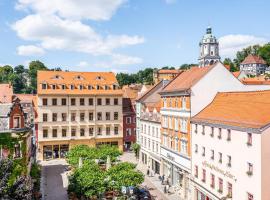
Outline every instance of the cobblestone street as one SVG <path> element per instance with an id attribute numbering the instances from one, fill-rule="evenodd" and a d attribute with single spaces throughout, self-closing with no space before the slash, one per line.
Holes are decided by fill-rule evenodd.
<path id="1" fill-rule="evenodd" d="M 166 194 L 162 191 L 164 191 L 164 185 L 162 185 L 160 180 L 159 180 L 157 175 L 155 175 L 150 177 L 146 175 L 146 173 L 147 169 L 145 165 L 143 165 L 136 160 L 136 159 L 133 152 L 125 152 L 121 157 L 120 159 L 123 161 L 131 162 L 137 164 L 137 169 L 144 173 L 145 175 L 145 179 L 142 185 L 147 187 L 149 190 L 151 194 L 155 199 L 156 200 L 182 200 L 179 195 L 170 193 L 171 194 Z"/>

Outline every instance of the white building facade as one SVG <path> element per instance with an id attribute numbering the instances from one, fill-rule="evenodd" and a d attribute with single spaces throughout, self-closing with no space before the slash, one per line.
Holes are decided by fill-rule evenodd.
<path id="1" fill-rule="evenodd" d="M 270 182 L 270 176 L 269 172 L 270 162 L 270 151 L 269 144 L 270 140 L 269 117 L 265 120 L 261 116 L 270 112 L 268 111 L 249 118 L 250 114 L 256 110 L 250 108 L 250 112 L 245 113 L 248 106 L 239 105 L 245 104 L 245 100 L 241 102 L 238 106 L 227 106 L 224 104 L 231 104 L 241 97 L 235 95 L 232 101 L 224 101 L 223 107 L 221 100 L 219 103 L 220 109 L 210 105 L 213 104 L 217 106 L 215 98 L 212 103 L 192 119 L 192 168 L 192 200 L 269 200 L 270 196 L 269 186 Z M 250 103 L 253 97 L 246 97 L 249 95 L 254 95 L 255 92 L 246 93 L 242 92 Z M 257 92 L 257 93 L 265 98 L 270 95 L 270 91 L 266 91 L 267 95 Z M 263 102 L 257 108 L 265 107 L 265 103 Z M 225 96 L 230 94 L 225 92 Z"/>
<path id="2" fill-rule="evenodd" d="M 161 163 L 160 154 L 160 130 L 161 126 L 160 117 L 160 113 L 155 108 L 151 113 L 148 108 L 141 114 L 140 122 L 141 120 L 141 126 L 140 130 L 141 130 L 140 136 L 141 152 L 141 161 L 150 169 L 152 173 L 156 174 L 160 174 L 160 167 Z"/>

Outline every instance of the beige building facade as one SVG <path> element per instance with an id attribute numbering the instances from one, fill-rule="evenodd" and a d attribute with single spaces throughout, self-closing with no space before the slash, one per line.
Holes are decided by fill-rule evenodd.
<path id="1" fill-rule="evenodd" d="M 85 73 L 75 72 L 58 72 L 54 71 L 46 72 L 38 72 L 38 96 L 37 100 L 38 124 L 37 132 L 38 144 L 38 153 L 37 158 L 41 160 L 56 159 L 65 157 L 70 148 L 80 144 L 84 144 L 93 147 L 105 144 L 117 146 L 121 151 L 123 148 L 122 117 L 122 92 L 118 87 L 117 81 L 113 73 L 83 72 Z"/>

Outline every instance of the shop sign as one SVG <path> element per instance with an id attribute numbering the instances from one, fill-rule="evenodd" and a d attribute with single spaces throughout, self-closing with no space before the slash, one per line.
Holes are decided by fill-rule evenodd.
<path id="1" fill-rule="evenodd" d="M 210 169 L 222 174 L 226 177 L 233 179 L 235 181 L 237 181 L 236 177 L 233 175 L 228 171 L 226 171 L 212 164 L 207 162 L 208 161 L 203 161 L 202 164 L 205 168 L 206 167 L 210 168 Z"/>

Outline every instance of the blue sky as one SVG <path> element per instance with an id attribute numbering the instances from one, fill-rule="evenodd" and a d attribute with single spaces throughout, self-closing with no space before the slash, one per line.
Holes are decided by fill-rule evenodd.
<path id="1" fill-rule="evenodd" d="M 83 71 L 94 71 L 135 72 L 146 67 L 179 66 L 184 63 L 196 63 L 199 51 L 198 44 L 204 33 L 207 26 L 212 26 L 214 35 L 219 38 L 221 58 L 229 57 L 233 58 L 236 51 L 251 44 L 262 44 L 270 41 L 270 23 L 269 18 L 270 0 L 264 0 L 130 0 L 56 0 L 52 1 L 46 0 L 0 0 L 0 7 L 0 65 L 9 64 L 14 65 L 23 64 L 27 66 L 30 60 L 40 60 L 50 67 L 60 67 L 64 69 Z"/>

